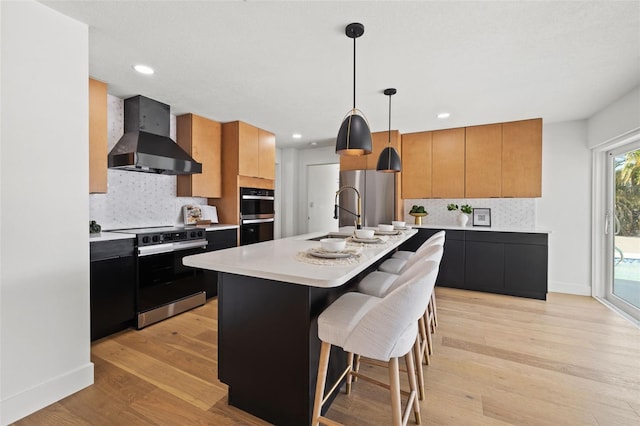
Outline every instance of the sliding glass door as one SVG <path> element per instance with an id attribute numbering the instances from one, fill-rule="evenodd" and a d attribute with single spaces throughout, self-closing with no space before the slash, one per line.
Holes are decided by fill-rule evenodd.
<path id="1" fill-rule="evenodd" d="M 609 166 L 609 186 L 607 229 L 610 253 L 613 253 L 609 267 L 608 282 L 605 296 L 609 301 L 628 314 L 640 320 L 640 143 L 636 142 L 608 152 Z"/>

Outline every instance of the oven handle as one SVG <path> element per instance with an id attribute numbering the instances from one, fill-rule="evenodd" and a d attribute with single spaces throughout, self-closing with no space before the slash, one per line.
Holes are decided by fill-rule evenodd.
<path id="1" fill-rule="evenodd" d="M 207 248 L 207 240 L 196 240 L 194 241 L 190 241 L 167 243 L 149 246 L 138 247 L 138 256 L 140 257 L 164 253 L 172 252 L 194 248 Z"/>
<path id="2" fill-rule="evenodd" d="M 242 199 L 245 200 L 264 200 L 273 201 L 275 200 L 274 196 L 265 196 L 247 195 L 242 195 Z"/>
<path id="3" fill-rule="evenodd" d="M 274 222 L 274 218 L 268 218 L 266 219 L 258 219 L 246 220 L 242 220 L 242 225 L 250 224 L 265 223 Z"/>

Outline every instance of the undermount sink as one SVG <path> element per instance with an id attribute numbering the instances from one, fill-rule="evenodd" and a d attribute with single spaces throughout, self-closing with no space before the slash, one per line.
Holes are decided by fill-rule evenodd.
<path id="1" fill-rule="evenodd" d="M 321 239 L 330 238 L 338 238 L 343 239 L 347 238 L 351 236 L 351 234 L 341 233 L 336 233 L 338 232 L 334 233 L 330 233 L 320 236 L 308 239 L 308 241 L 320 241 Z"/>

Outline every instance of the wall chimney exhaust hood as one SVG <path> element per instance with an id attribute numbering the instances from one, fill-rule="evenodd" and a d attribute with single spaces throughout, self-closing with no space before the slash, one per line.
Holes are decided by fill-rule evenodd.
<path id="1" fill-rule="evenodd" d="M 202 173 L 202 164 L 195 161 L 178 145 L 170 137 L 170 106 L 163 103 L 139 95 L 124 100 L 124 134 L 108 155 L 108 164 L 109 168 L 132 171 L 173 175 Z"/>

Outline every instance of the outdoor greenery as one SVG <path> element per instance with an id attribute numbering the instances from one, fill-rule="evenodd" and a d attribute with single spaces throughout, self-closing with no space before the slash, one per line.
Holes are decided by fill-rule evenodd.
<path id="1" fill-rule="evenodd" d="M 640 236 L 640 149 L 625 154 L 614 159 L 616 186 L 616 216 L 619 226 L 617 235 L 624 236 Z"/>

